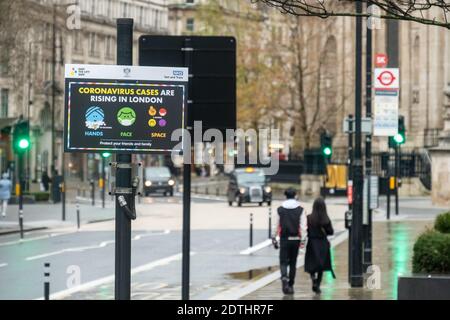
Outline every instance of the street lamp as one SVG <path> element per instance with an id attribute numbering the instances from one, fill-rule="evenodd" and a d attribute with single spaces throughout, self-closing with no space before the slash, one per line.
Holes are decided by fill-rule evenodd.
<path id="1" fill-rule="evenodd" d="M 31 107 L 33 103 L 32 99 L 31 98 L 31 93 L 33 80 L 32 63 L 32 48 L 33 44 L 40 44 L 44 42 L 39 40 L 40 41 L 30 41 L 29 43 L 28 54 L 28 91 L 27 96 L 28 100 L 27 105 L 27 118 L 29 123 L 28 132 L 28 136 L 30 136 L 31 118 Z M 27 164 L 26 171 L 26 181 L 25 186 L 26 190 L 29 190 L 30 174 L 30 155 L 31 149 L 30 147 L 27 151 L 26 160 Z"/>

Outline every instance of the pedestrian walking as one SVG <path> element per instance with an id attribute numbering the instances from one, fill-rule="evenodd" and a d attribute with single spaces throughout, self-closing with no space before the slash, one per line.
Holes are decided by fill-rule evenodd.
<path id="1" fill-rule="evenodd" d="M 9 178 L 9 177 L 8 173 L 3 173 L 2 177 L 0 181 L 0 200 L 2 204 L 1 207 L 1 213 L 2 217 L 6 217 L 6 213 L 9 200 L 11 197 L 11 192 L 12 184 Z"/>
<path id="2" fill-rule="evenodd" d="M 304 246 L 306 235 L 307 222 L 306 219 L 306 213 L 304 209 L 296 199 L 296 192 L 293 188 L 289 188 L 285 192 L 286 199 L 277 210 L 278 215 L 274 218 L 275 222 L 274 229 L 276 233 L 272 239 L 276 248 L 278 247 L 278 238 L 280 251 L 279 255 L 281 276 L 282 290 L 284 294 L 293 294 L 296 272 L 296 266 L 299 248 Z"/>
<path id="3" fill-rule="evenodd" d="M 328 236 L 333 235 L 334 232 L 331 221 L 328 216 L 325 202 L 323 198 L 319 198 L 314 201 L 312 212 L 307 218 L 307 230 L 308 240 L 306 248 L 305 263 L 305 271 L 310 274 L 312 282 L 312 290 L 317 294 L 321 294 L 320 286 L 324 270 L 325 271 L 331 271 L 333 278 L 336 278 L 331 263 L 330 244 L 327 238 Z"/>
<path id="4" fill-rule="evenodd" d="M 41 182 L 43 186 L 45 192 L 49 190 L 49 184 L 51 181 L 51 180 L 47 172 L 48 171 L 43 171 L 41 178 Z"/>

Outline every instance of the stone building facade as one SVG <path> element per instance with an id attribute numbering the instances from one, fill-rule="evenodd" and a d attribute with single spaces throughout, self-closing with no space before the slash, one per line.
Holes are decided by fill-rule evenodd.
<path id="1" fill-rule="evenodd" d="M 21 90 L 14 90 L 8 86 L 8 74 L 0 78 L 1 96 L 1 110 L 0 117 L 14 119 L 22 115 L 26 118 L 30 117 L 32 146 L 29 158 L 31 180 L 38 180 L 43 170 L 50 173 L 51 163 L 52 125 L 51 86 L 53 58 L 52 52 L 53 34 L 53 23 L 55 23 L 56 45 L 56 57 L 55 72 L 56 76 L 55 129 L 54 139 L 55 147 L 55 168 L 61 174 L 62 166 L 62 147 L 64 88 L 64 63 L 97 64 L 116 64 L 116 18 L 133 18 L 135 23 L 134 63 L 137 63 L 138 50 L 137 41 L 141 34 L 168 34 L 168 13 L 166 0 L 83 0 L 72 6 L 73 1 L 65 0 L 28 0 L 35 13 L 39 18 L 29 33 L 29 51 L 30 67 L 24 69 L 30 81 L 22 86 Z M 93 172 L 97 171 L 98 155 L 78 154 L 65 154 L 66 174 L 83 180 L 90 179 Z M 2 170 L 4 170 L 8 160 L 12 160 L 11 155 L 3 157 Z M 29 115 L 27 104 L 30 100 Z M 53 9 L 55 9 L 55 19 L 53 19 Z"/>
<path id="2" fill-rule="evenodd" d="M 437 145 L 439 134 L 443 127 L 444 90 L 450 81 L 450 33 L 442 28 L 423 25 L 411 22 L 402 22 L 382 20 L 373 31 L 373 54 L 382 53 L 389 55 L 389 67 L 399 67 L 401 76 L 400 103 L 399 113 L 404 116 L 407 130 L 407 141 L 403 149 L 415 150 L 430 148 Z M 309 29 L 316 28 L 320 36 L 310 44 L 310 51 L 317 52 L 325 49 L 330 62 L 323 71 L 328 80 L 322 95 L 327 98 L 321 104 L 339 105 L 339 110 L 322 125 L 333 133 L 336 160 L 345 161 L 347 138 L 342 131 L 342 121 L 349 114 L 354 114 L 354 94 L 355 20 L 346 16 L 326 20 L 307 18 Z M 204 28 L 199 21 L 196 12 L 198 5 L 205 4 L 208 0 L 172 0 L 169 4 L 169 25 L 172 34 L 196 34 Z M 292 19 L 272 9 L 265 9 L 266 19 L 260 26 L 269 30 L 274 28 L 279 29 L 280 39 L 280 51 L 283 47 L 282 41 L 289 41 L 292 37 L 290 26 Z M 295 139 L 291 134 L 296 124 L 288 120 L 277 123 L 284 138 L 285 152 L 289 153 Z M 233 0 L 217 1 L 230 12 L 242 10 L 243 5 Z M 387 138 L 374 137 L 374 151 L 387 151 Z M 252 10 L 262 10 L 255 6 Z M 270 37 L 270 31 L 266 36 Z M 363 103 L 363 114 L 365 108 Z"/>

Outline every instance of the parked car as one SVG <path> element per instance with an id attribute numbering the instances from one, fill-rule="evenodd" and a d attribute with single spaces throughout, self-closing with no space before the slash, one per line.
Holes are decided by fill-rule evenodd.
<path id="1" fill-rule="evenodd" d="M 271 205 L 272 197 L 272 192 L 271 188 L 268 184 L 268 180 L 265 175 L 263 169 L 261 169 L 251 167 L 241 168 L 236 169 L 230 174 L 230 178 L 228 186 L 228 203 L 231 207 L 234 201 L 239 207 L 244 203 L 257 203 L 261 206 L 265 202 L 269 205 Z"/>
<path id="2" fill-rule="evenodd" d="M 173 192 L 175 184 L 175 180 L 172 176 L 170 172 L 169 168 L 164 166 L 165 167 L 146 167 L 144 170 L 143 193 L 145 197 L 153 193 L 160 193 L 166 196 L 173 196 Z"/>

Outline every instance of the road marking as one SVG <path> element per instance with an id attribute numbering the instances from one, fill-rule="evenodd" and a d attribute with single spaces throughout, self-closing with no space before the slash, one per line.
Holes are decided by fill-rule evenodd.
<path id="1" fill-rule="evenodd" d="M 208 300 L 237 300 L 255 291 L 260 289 L 276 280 L 280 279 L 280 271 L 278 270 L 263 277 L 255 281 L 247 281 L 240 285 L 229 289 L 223 292 L 217 294 L 209 298 Z M 331 239 L 331 247 L 334 247 L 346 240 L 348 237 L 348 232 L 344 231 L 338 235 Z M 298 257 L 297 264 L 297 268 L 303 267 L 304 263 L 304 253 Z"/>
<path id="2" fill-rule="evenodd" d="M 63 290 L 50 295 L 50 299 L 55 300 L 62 299 L 75 293 L 88 290 L 107 283 L 114 281 L 114 275 L 110 275 L 105 277 L 82 284 L 69 289 Z M 154 268 L 170 264 L 170 263 L 181 260 L 183 254 L 179 253 L 162 259 L 157 260 L 141 266 L 131 269 L 131 275 L 152 270 Z M 45 298 L 41 297 L 35 300 L 42 300 Z M 196 254 L 195 252 L 191 252 L 191 256 Z"/>
<path id="3" fill-rule="evenodd" d="M 272 240 L 270 239 L 268 239 L 264 241 L 254 246 L 253 246 L 241 251 L 240 254 L 243 255 L 248 255 L 255 252 L 267 247 L 271 245 L 272 244 Z"/>
<path id="4" fill-rule="evenodd" d="M 5 246 L 12 245 L 16 244 L 29 242 L 37 240 L 39 240 L 51 238 L 63 235 L 66 235 L 76 233 L 76 231 L 69 231 L 71 232 L 66 232 L 49 234 L 32 238 L 26 238 L 12 241 L 1 243 L 0 242 L 0 247 Z"/>
<path id="5" fill-rule="evenodd" d="M 68 248 L 52 252 L 34 256 L 28 257 L 24 260 L 29 261 L 36 260 L 56 255 L 62 254 L 68 252 L 82 252 L 86 250 L 89 250 L 103 248 L 107 246 L 109 244 L 111 244 L 115 242 L 114 240 L 107 240 L 109 241 L 104 241 L 99 244 L 100 245 L 86 246 L 82 247 Z"/>
<path id="6" fill-rule="evenodd" d="M 0 268 L 8 266 L 8 264 L 6 263 L 0 263 Z"/>
<path id="7" fill-rule="evenodd" d="M 170 233 L 171 231 L 167 229 L 160 233 L 157 232 L 153 233 L 149 233 L 138 235 L 137 235 L 131 240 L 139 240 L 145 237 L 160 235 L 166 235 Z"/>
<path id="8" fill-rule="evenodd" d="M 52 252 L 42 254 L 25 258 L 26 261 L 31 261 L 40 259 L 61 254 L 63 254 L 69 252 L 82 252 L 88 250 L 98 249 L 106 247 L 107 245 L 115 243 L 115 240 L 106 240 L 108 241 L 103 241 L 98 245 L 87 246 L 71 248 L 67 248 Z M 170 233 L 170 230 L 164 230 L 163 232 L 157 233 L 146 233 L 141 235 L 137 235 L 132 239 L 135 240 L 139 240 L 144 237 L 160 235 L 165 235 Z"/>

